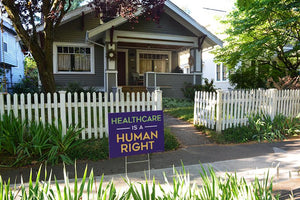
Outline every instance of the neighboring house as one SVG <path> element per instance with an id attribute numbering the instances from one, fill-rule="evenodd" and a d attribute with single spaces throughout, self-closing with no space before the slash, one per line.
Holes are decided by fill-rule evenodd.
<path id="1" fill-rule="evenodd" d="M 232 89 L 235 87 L 234 86 L 230 84 L 228 77 L 228 71 L 226 65 L 222 64 L 224 63 L 219 64 L 215 63 L 214 60 L 214 56 L 210 51 L 207 51 L 203 52 L 203 75 L 202 73 L 203 79 L 206 78 L 210 81 L 213 80 L 214 82 L 215 87 L 219 89 L 226 90 Z"/>
<path id="2" fill-rule="evenodd" d="M 8 18 L 3 17 L 3 34 L 0 30 L 0 64 L 1 72 L 2 72 L 0 76 L 1 90 L 3 91 L 5 90 L 4 85 L 4 69 L 5 71 L 6 83 L 7 91 L 11 89 L 13 85 L 20 82 L 24 76 L 24 55 L 21 48 L 17 34 L 14 30 L 14 29 Z"/>
<path id="3" fill-rule="evenodd" d="M 202 51 L 216 45 L 222 45 L 222 41 L 198 23 L 187 14 L 170 1 L 166 1 L 165 6 L 165 12 L 161 15 L 160 24 L 157 24 L 151 21 L 147 21 L 140 16 L 139 23 L 134 25 L 134 30 L 130 23 L 124 18 L 118 17 L 101 25 L 100 21 L 89 7 L 82 7 L 68 13 L 64 18 L 56 33 L 53 46 L 54 50 L 53 58 L 54 64 L 54 76 L 57 85 L 66 85 L 71 82 L 77 82 L 84 86 L 91 86 L 97 88 L 102 91 L 112 91 L 118 89 L 125 91 L 132 91 L 142 89 L 152 90 L 158 88 L 163 89 L 163 96 L 183 97 L 181 90 L 185 83 L 201 84 L 202 74 Z M 190 66 L 187 74 L 179 73 L 174 73 L 177 66 L 179 66 L 179 55 L 184 51 L 189 51 L 192 56 L 189 63 Z"/>

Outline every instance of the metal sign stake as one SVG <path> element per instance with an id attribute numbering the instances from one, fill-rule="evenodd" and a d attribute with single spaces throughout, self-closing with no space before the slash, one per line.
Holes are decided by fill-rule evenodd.
<path id="1" fill-rule="evenodd" d="M 148 179 L 150 180 L 151 171 L 150 166 L 150 155 L 148 152 L 147 157 L 147 159 L 146 160 L 132 161 L 128 162 L 128 159 L 126 155 L 125 158 L 125 173 L 127 179 L 128 177 L 128 164 L 134 164 L 148 162 L 148 174 L 149 178 Z"/>

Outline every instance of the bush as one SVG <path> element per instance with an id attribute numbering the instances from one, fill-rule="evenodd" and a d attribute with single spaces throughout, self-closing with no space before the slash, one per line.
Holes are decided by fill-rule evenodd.
<path id="1" fill-rule="evenodd" d="M 97 160 L 107 159 L 109 156 L 109 147 L 108 138 L 105 137 L 101 139 L 93 139 L 85 140 L 76 148 L 71 152 L 70 153 L 70 158 L 73 160 L 83 159 L 96 161 Z"/>
<path id="2" fill-rule="evenodd" d="M 259 114 L 249 116 L 248 120 L 249 124 L 245 126 L 241 126 L 225 129 L 222 134 L 212 133 L 212 139 L 219 143 L 243 143 L 251 141 L 256 141 L 260 142 L 265 141 L 272 142 L 276 140 L 282 140 L 289 137 L 300 134 L 300 118 L 298 117 L 294 118 L 285 116 L 281 114 L 275 116 L 272 121 L 270 115 Z"/>
<path id="3" fill-rule="evenodd" d="M 165 129 L 164 132 L 164 145 L 165 151 L 174 150 L 178 148 L 179 147 L 179 143 L 175 136 L 170 132 L 170 129 Z"/>
<path id="4" fill-rule="evenodd" d="M 168 98 L 163 98 L 163 108 L 170 108 L 187 107 L 192 107 L 194 104 L 190 100 L 184 99 Z"/>
<path id="5" fill-rule="evenodd" d="M 198 91 L 212 92 L 216 92 L 216 90 L 214 86 L 213 80 L 210 81 L 212 82 L 207 81 L 209 80 L 205 78 L 204 81 L 205 84 L 203 85 L 192 85 L 191 83 L 187 84 L 185 84 L 185 89 L 184 87 L 183 91 L 185 98 L 190 99 L 192 101 L 194 101 L 195 92 Z"/>
<path id="6" fill-rule="evenodd" d="M 247 126 L 237 126 L 239 127 L 229 128 L 223 131 L 223 141 L 226 143 L 243 143 L 248 142 L 253 140 L 253 136 L 254 134 L 253 130 L 249 129 L 249 127 Z"/>
<path id="7" fill-rule="evenodd" d="M 39 91 L 38 83 L 38 79 L 36 77 L 32 77 L 26 76 L 18 83 L 16 84 L 12 87 L 12 92 L 15 93 L 19 94 L 24 93 L 38 93 Z"/>
<path id="8" fill-rule="evenodd" d="M 5 158 L 5 162 L 0 161 L 0 163 L 7 166 L 24 165 L 39 162 L 47 161 L 53 164 L 62 161 L 69 164 L 74 162 L 70 159 L 69 154 L 83 141 L 77 140 L 77 138 L 81 130 L 71 126 L 67 130 L 66 135 L 63 134 L 61 123 L 59 123 L 58 129 L 53 123 L 52 125 L 33 122 L 22 122 L 22 120 L 15 117 L 12 113 L 9 115 L 5 114 L 0 121 L 0 152 L 2 155 L 6 155 L 10 158 L 8 164 Z"/>
<path id="9" fill-rule="evenodd" d="M 68 128 L 65 135 L 63 135 L 62 126 L 60 122 L 57 127 L 53 124 L 45 124 L 33 122 L 22 122 L 22 120 L 16 117 L 12 113 L 9 115 L 5 114 L 0 121 L 0 157 L 1 155 L 0 166 L 5 167 L 22 166 L 46 161 L 51 164 L 55 164 L 62 162 L 69 164 L 72 164 L 74 160 L 79 159 L 97 160 L 102 159 L 107 159 L 109 152 L 108 138 L 83 140 L 84 139 L 77 139 L 82 130 L 72 126 Z M 175 136 L 170 133 L 170 130 L 166 129 L 165 132 L 165 149 L 166 151 L 178 148 L 179 144 Z"/>
<path id="10" fill-rule="evenodd" d="M 78 93 L 84 92 L 85 93 L 89 92 L 91 93 L 96 92 L 96 89 L 92 87 L 90 87 L 86 89 L 81 86 L 80 83 L 76 82 L 72 82 L 68 83 L 68 84 L 66 88 L 62 88 L 68 92 L 73 93 L 77 92 Z"/>
<path id="11" fill-rule="evenodd" d="M 280 114 L 275 116 L 273 121 L 269 115 L 262 114 L 258 114 L 253 116 L 249 117 L 248 122 L 249 120 L 249 128 L 254 132 L 253 136 L 255 140 L 260 141 L 266 140 L 270 142 L 276 140 L 282 140 L 294 134 L 299 134 L 300 130 L 300 119 L 296 117 L 296 118 L 287 117 L 283 115 Z"/>

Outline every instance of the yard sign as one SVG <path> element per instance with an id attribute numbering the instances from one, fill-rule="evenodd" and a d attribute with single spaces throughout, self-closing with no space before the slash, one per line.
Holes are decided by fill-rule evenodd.
<path id="1" fill-rule="evenodd" d="M 163 116 L 163 111 L 146 111 L 144 112 L 138 112 L 116 113 L 109 113 L 108 119 L 109 121 L 109 150 L 110 158 L 127 156 L 141 154 L 164 151 L 164 139 Z"/>

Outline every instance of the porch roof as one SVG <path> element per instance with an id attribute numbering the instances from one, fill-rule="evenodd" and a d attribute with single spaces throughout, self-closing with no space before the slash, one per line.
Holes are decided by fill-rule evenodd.
<path id="1" fill-rule="evenodd" d="M 207 30 L 206 28 L 199 24 L 199 23 L 169 0 L 165 1 L 165 13 L 166 13 L 177 21 L 182 25 L 189 30 L 198 37 L 202 37 L 200 36 L 206 35 L 206 37 L 203 44 L 203 48 L 208 48 L 217 45 L 222 46 L 223 42 L 216 36 Z M 94 40 L 100 35 L 98 34 L 102 34 L 109 29 L 114 26 L 115 27 L 120 25 L 128 21 L 128 20 L 122 17 L 118 17 L 114 19 L 93 29 L 87 31 L 86 35 L 86 39 L 89 40 Z M 141 12 L 140 10 L 134 15 L 140 16 Z"/>

